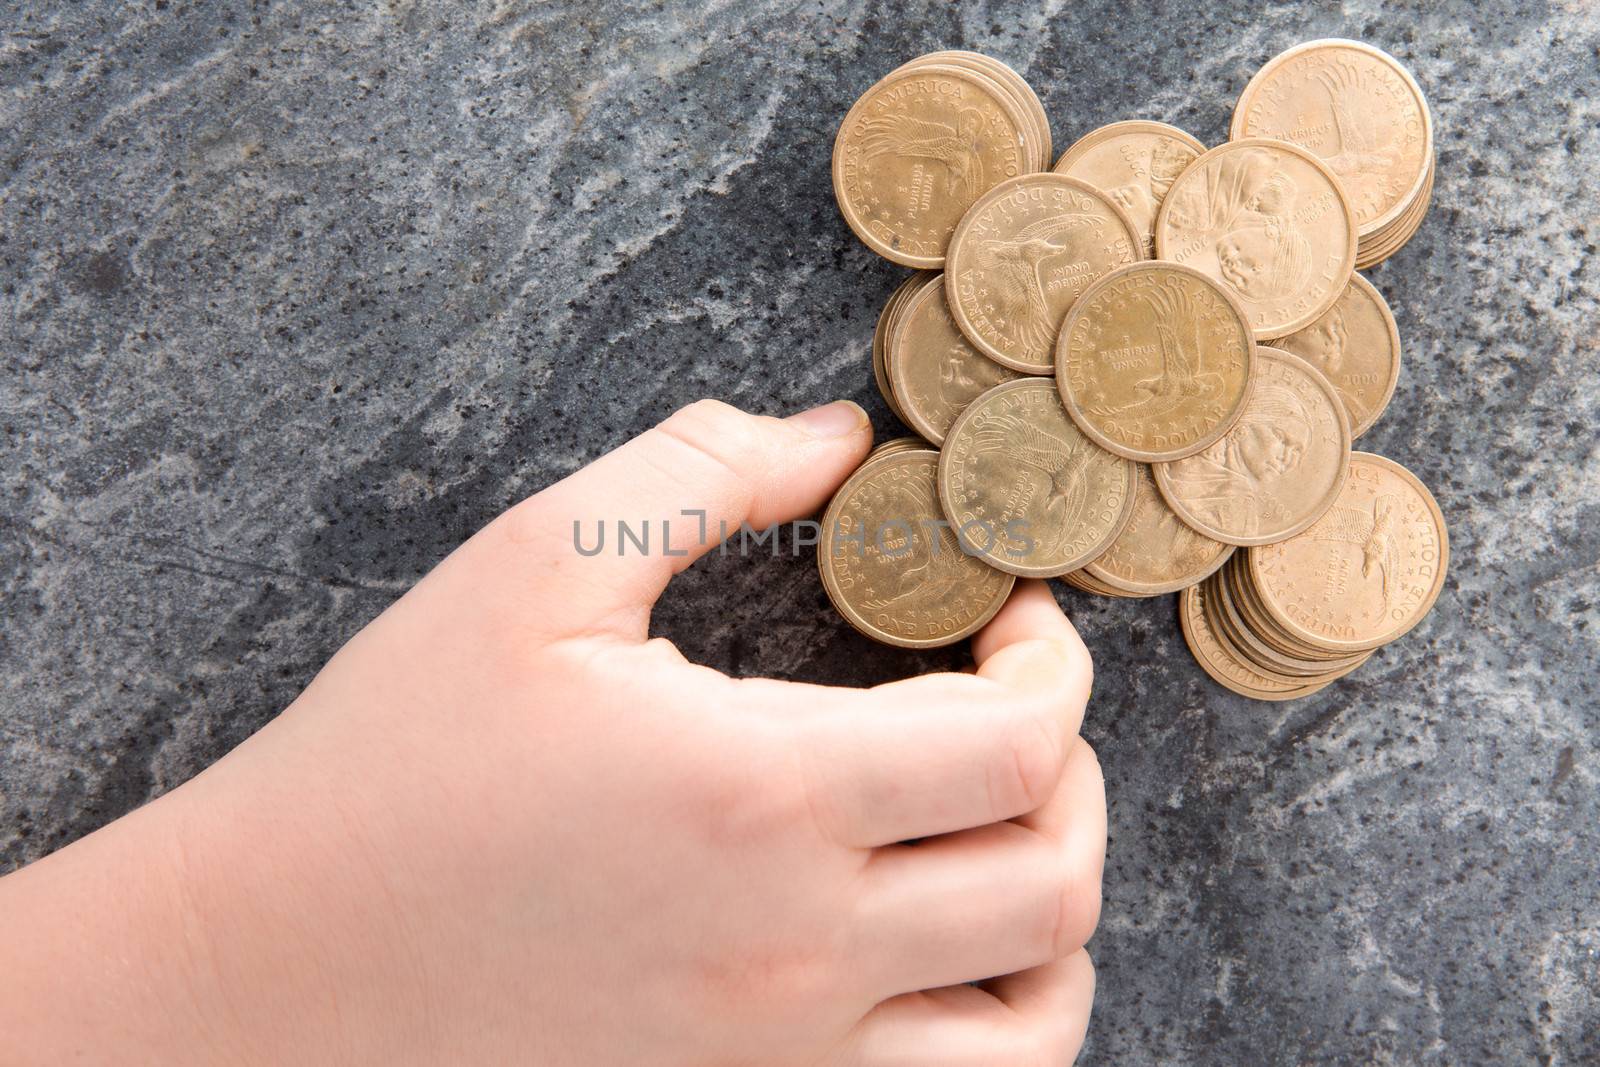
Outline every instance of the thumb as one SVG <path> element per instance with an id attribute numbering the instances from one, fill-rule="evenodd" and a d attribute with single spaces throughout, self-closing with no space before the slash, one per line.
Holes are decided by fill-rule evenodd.
<path id="1" fill-rule="evenodd" d="M 646 633 L 650 608 L 670 579 L 745 523 L 757 529 L 815 513 L 862 459 L 872 440 L 867 414 L 851 401 L 838 401 L 783 419 L 752 415 L 717 401 L 704 399 L 677 411 L 668 419 L 567 478 L 513 507 L 468 543 L 471 551 L 487 555 L 498 585 L 511 581 L 513 594 L 535 598 L 553 633 L 608 631 L 641 639 Z"/>

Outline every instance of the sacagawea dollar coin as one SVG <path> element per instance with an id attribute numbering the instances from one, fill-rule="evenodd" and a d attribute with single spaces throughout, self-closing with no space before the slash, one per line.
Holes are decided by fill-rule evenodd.
<path id="1" fill-rule="evenodd" d="M 1234 139 L 1267 138 L 1291 142 L 1316 154 L 1339 179 L 1355 215 L 1359 238 L 1366 239 L 1402 217 L 1421 194 L 1434 154 L 1432 119 L 1422 91 L 1405 67 L 1389 53 L 1365 43 L 1342 39 L 1325 39 L 1301 43 L 1269 60 L 1246 85 L 1236 105 L 1229 135 Z"/>
<path id="2" fill-rule="evenodd" d="M 1357 250 L 1356 221 L 1339 181 L 1328 167 L 1309 151 L 1284 141 L 1250 139 L 1227 143 L 1205 153 L 1176 178 L 1158 213 L 1155 229 L 1157 257 L 1193 267 L 1227 287 L 1243 306 L 1258 342 L 1293 333 L 1315 320 L 1338 298 L 1354 268 Z"/>
<path id="3" fill-rule="evenodd" d="M 1393 641 L 1415 626 L 1430 611 L 1442 588 L 1448 564 L 1448 535 L 1442 511 L 1425 485 L 1414 474 L 1393 460 L 1367 453 L 1355 453 L 1335 504 L 1319 521 L 1299 535 L 1252 552 L 1248 559 L 1250 576 L 1262 606 L 1274 622 L 1297 641 L 1328 653 L 1359 652 Z"/>
<path id="4" fill-rule="evenodd" d="M 1206 150 L 1202 143 L 1181 129 L 1157 121 L 1129 120 L 1105 125 L 1083 136 L 1065 151 L 1052 169 L 1056 172 L 1083 180 L 1107 193 L 1138 227 L 1143 241 L 1144 258 L 1154 258 L 1154 223 L 1161 203 L 1175 178 Z"/>
<path id="5" fill-rule="evenodd" d="M 1242 308 L 1228 291 L 1197 270 L 1158 260 L 1121 267 L 1091 284 L 1067 314 L 1056 349 L 1056 379 L 1069 414 L 1094 442 L 1119 455 L 1146 463 L 1177 460 L 1204 450 L 1230 429 L 1243 413 L 1252 382 L 1256 343 Z"/>
<path id="6" fill-rule="evenodd" d="M 1076 178 L 1045 172 L 1011 179 L 986 192 L 962 219 L 950 241 L 945 279 L 949 309 L 962 331 L 981 352 L 1012 370 L 1042 376 L 1054 372 L 1056 339 L 1068 310 L 1090 284 L 1110 271 L 1142 258 L 1142 242 L 1134 223 L 1105 194 Z"/>
<path id="7" fill-rule="evenodd" d="M 1001 84 L 975 70 L 946 64 L 923 64 L 895 71 L 870 88 L 848 112 L 835 141 L 832 170 L 836 198 L 846 223 L 869 248 L 892 261 L 916 268 L 941 269 L 951 234 L 969 207 L 998 182 L 1027 172 L 1033 166 L 1027 148 L 1028 119 Z"/>
<path id="8" fill-rule="evenodd" d="M 1351 451 L 1349 426 L 1343 405 L 1328 380 L 1306 362 L 1286 352 L 1263 346 L 1257 350 L 1256 377 L 1244 412 L 1230 431 L 1202 452 L 1183 459 L 1154 466 L 1155 478 L 1164 498 L 1183 521 L 1212 539 L 1236 545 L 1266 545 L 1289 537 L 1311 525 L 1332 506 L 1343 485 Z"/>
<path id="9" fill-rule="evenodd" d="M 1051 577 L 1065 574 L 1100 556 L 1121 531 L 1133 513 L 1136 464 L 1095 446 L 1068 417 L 1053 382 L 1046 379 L 1026 378 L 996 386 L 971 403 L 951 427 L 940 453 L 938 483 L 944 514 L 962 539 L 994 567 L 1025 577 Z"/>
<path id="10" fill-rule="evenodd" d="M 997 570 L 963 550 L 940 511 L 935 484 L 939 454 L 925 447 L 890 448 L 863 464 L 836 493 L 824 514 L 818 547 L 818 563 L 825 591 L 841 615 L 859 631 L 881 642 L 908 648 L 931 648 L 950 644 L 973 634 L 1001 608 L 1015 581 L 1012 575 Z"/>

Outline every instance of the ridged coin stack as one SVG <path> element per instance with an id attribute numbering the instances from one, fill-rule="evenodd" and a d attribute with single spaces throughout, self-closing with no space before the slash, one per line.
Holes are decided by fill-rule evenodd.
<path id="1" fill-rule="evenodd" d="M 1391 256 L 1418 230 L 1432 196 L 1433 124 L 1420 88 L 1396 58 L 1361 42 L 1328 39 L 1299 45 L 1270 60 L 1243 90 L 1227 142 L 1210 149 L 1182 129 L 1146 119 L 1119 122 L 1085 133 L 1050 167 L 1050 127 L 1036 93 L 1005 63 L 968 51 L 931 52 L 896 69 L 865 92 L 843 121 L 832 156 L 835 192 L 846 223 L 874 252 L 916 270 L 888 299 L 872 339 L 873 376 L 890 409 L 918 435 L 880 444 L 835 496 L 824 517 L 818 560 L 824 587 L 843 616 L 866 635 L 904 647 L 936 647 L 971 635 L 998 611 L 1017 576 L 1058 577 L 1083 592 L 1126 598 L 1179 593 L 1180 623 L 1199 664 L 1225 687 L 1260 700 L 1292 699 L 1318 690 L 1415 626 L 1438 598 L 1449 556 L 1444 519 L 1427 488 L 1401 465 L 1350 446 L 1383 412 L 1399 379 L 1400 337 L 1386 299 L 1356 270 Z"/>

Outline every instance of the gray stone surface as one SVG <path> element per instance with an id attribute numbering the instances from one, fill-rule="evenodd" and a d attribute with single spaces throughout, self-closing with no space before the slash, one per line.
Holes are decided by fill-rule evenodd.
<path id="1" fill-rule="evenodd" d="M 831 138 L 848 104 L 878 75 L 921 50 L 966 45 L 1010 60 L 1041 92 L 1059 144 L 1114 118 L 1158 117 L 1220 141 L 1234 96 L 1261 60 L 1302 38 L 1357 35 L 1404 56 L 1430 95 L 1439 128 L 1437 197 L 1420 235 L 1371 276 L 1396 308 L 1407 359 L 1393 407 L 1363 442 L 1423 475 L 1451 521 L 1454 567 L 1432 618 L 1345 683 L 1289 706 L 1252 704 L 1212 686 L 1185 653 L 1170 600 L 1117 604 L 1060 591 L 1098 658 L 1099 687 L 1086 729 L 1107 771 L 1112 823 L 1097 1014 L 1083 1062 L 1100 1064 L 1593 1063 L 1600 1059 L 1600 802 L 1600 509 L 1597 218 L 1600 214 L 1600 20 L 1589 3 L 1313 7 L 1214 2 L 1171 11 L 1041 2 L 918 8 L 837 2 L 619 5 L 407 0 L 333 3 L 0 2 L 0 871 L 43 855 L 186 779 L 272 717 L 337 647 L 466 535 L 501 509 L 703 394 L 771 413 L 850 395 L 897 431 L 869 381 L 867 346 L 877 308 L 904 273 L 861 248 L 836 215 L 827 172 Z M 805 559 L 708 561 L 673 586 L 655 624 L 694 657 L 735 672 L 866 683 L 960 660 L 872 647 L 833 616 Z"/>

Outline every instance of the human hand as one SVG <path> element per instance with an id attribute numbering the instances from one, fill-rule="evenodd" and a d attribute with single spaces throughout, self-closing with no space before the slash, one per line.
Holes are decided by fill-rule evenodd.
<path id="1" fill-rule="evenodd" d="M 854 405 L 835 405 L 780 422 L 704 401 L 512 509 L 471 539 L 345 647 L 286 712 L 194 782 L 0 884 L 0 957 L 53 956 L 74 982 L 57 997 L 35 986 L 35 1009 L 14 1020 L 0 995 L 0 1030 L 30 1036 L 20 1048 L 52 1049 L 76 1002 L 103 1005 L 66 1051 L 83 1054 L 112 1021 L 114 1048 L 149 1050 L 149 1062 L 313 1062 L 730 1065 L 1064 1064 L 1077 1054 L 1092 997 L 1094 973 L 1082 948 L 1097 920 L 1105 831 L 1104 787 L 1092 750 L 1076 737 L 1091 679 L 1088 653 L 1042 582 L 1024 583 L 974 642 L 975 674 L 929 674 L 864 690 L 730 677 L 687 662 L 669 642 L 646 639 L 651 603 L 690 557 L 579 555 L 572 522 L 706 510 L 708 527 L 770 524 L 814 513 L 865 454 L 871 431 Z M 64 886 L 101 887 L 120 884 L 134 914 L 81 919 L 65 932 L 37 919 Z M 133 923 L 136 943 L 109 966 L 103 944 Z M 103 873 L 132 863 L 147 873 L 121 883 Z"/>

